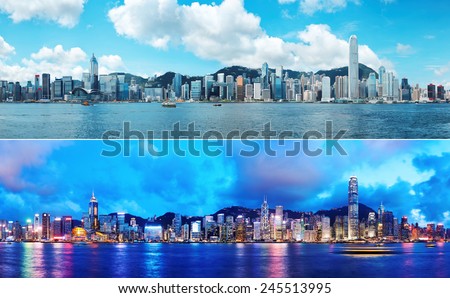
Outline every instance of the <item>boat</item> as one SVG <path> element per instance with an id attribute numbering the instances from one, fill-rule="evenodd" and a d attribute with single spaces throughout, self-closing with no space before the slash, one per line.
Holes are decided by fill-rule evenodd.
<path id="1" fill-rule="evenodd" d="M 382 247 L 367 247 L 363 246 L 365 247 L 349 247 L 337 252 L 342 254 L 359 255 L 377 255 L 394 254 L 398 253 L 398 252 L 392 249 L 390 249 Z"/>
<path id="2" fill-rule="evenodd" d="M 176 103 L 174 102 L 168 101 L 166 101 L 162 103 L 162 107 L 173 108 L 177 107 L 176 106 Z"/>
<path id="3" fill-rule="evenodd" d="M 214 106 L 222 106 L 222 104 L 218 103 L 214 104 L 212 105 Z"/>
<path id="4" fill-rule="evenodd" d="M 428 242 L 427 241 L 426 246 L 428 248 L 432 248 L 436 247 L 436 242 L 430 242 L 432 241 Z"/>
<path id="5" fill-rule="evenodd" d="M 384 243 L 380 242 L 379 242 L 374 245 L 377 247 L 381 247 L 385 245 Z"/>
<path id="6" fill-rule="evenodd" d="M 81 105 L 86 106 L 90 106 L 90 105 L 88 101 L 85 101 L 81 103 L 83 104 Z"/>

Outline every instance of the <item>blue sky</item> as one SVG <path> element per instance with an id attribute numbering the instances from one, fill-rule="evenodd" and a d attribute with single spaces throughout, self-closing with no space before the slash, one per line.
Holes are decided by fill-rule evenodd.
<path id="1" fill-rule="evenodd" d="M 450 227 L 450 141 L 407 141 L 393 140 L 341 141 L 342 146 L 349 155 L 341 156 L 335 150 L 331 156 L 323 155 L 311 158 L 302 153 L 292 157 L 282 156 L 283 146 L 273 146 L 278 152 L 277 156 L 271 157 L 262 153 L 251 158 L 239 156 L 240 149 L 250 150 L 238 142 L 233 142 L 233 156 L 221 155 L 217 157 L 199 156 L 179 157 L 172 153 L 165 157 L 137 156 L 137 142 L 132 142 L 131 156 L 103 157 L 100 152 L 112 149 L 100 141 L 4 141 L 0 142 L 0 196 L 0 219 L 24 221 L 35 213 L 49 212 L 54 216 L 71 215 L 78 219 L 85 212 L 93 189 L 99 202 L 100 214 L 123 211 L 144 217 L 163 214 L 168 211 L 180 212 L 185 215 L 206 215 L 228 206 L 239 205 L 251 208 L 259 208 L 264 195 L 268 196 L 270 206 L 282 205 L 287 209 L 302 211 L 314 211 L 347 205 L 347 188 L 349 176 L 356 175 L 359 180 L 359 201 L 375 209 L 382 203 L 398 217 L 407 215 L 412 222 L 419 222 L 422 226 L 428 222 L 443 223 Z M 310 144 L 312 149 L 325 147 L 324 140 Z M 200 141 L 195 144 L 200 148 Z"/>
<path id="2" fill-rule="evenodd" d="M 450 29 L 446 15 L 449 2 L 442 0 L 435 1 L 427 8 L 422 1 L 390 0 L 275 0 L 253 1 L 234 0 L 214 1 L 151 0 L 103 1 L 69 0 L 56 2 L 51 0 L 30 0 L 25 3 L 13 0 L 4 0 L 0 9 L 0 78 L 15 81 L 30 81 L 35 73 L 50 72 L 55 76 L 66 74 L 80 77 L 82 72 L 88 70 L 89 58 L 93 52 L 100 60 L 100 72 L 126 71 L 139 75 L 147 76 L 171 70 L 185 74 L 200 75 L 213 72 L 222 67 L 237 64 L 257 68 L 266 60 L 271 66 L 282 65 L 286 68 L 313 71 L 343 66 L 347 63 L 347 42 L 350 34 L 357 34 L 360 45 L 360 62 L 375 68 L 382 65 L 396 73 L 399 78 L 408 77 L 411 84 L 419 83 L 423 86 L 429 83 L 444 84 L 450 89 L 450 58 L 448 54 Z"/>

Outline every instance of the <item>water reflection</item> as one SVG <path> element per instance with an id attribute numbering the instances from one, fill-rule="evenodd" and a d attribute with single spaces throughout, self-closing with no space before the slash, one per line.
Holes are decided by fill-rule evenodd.
<path id="1" fill-rule="evenodd" d="M 394 254 L 351 254 L 335 253 L 344 250 L 353 250 L 359 246 L 339 244 L 328 245 L 273 243 L 241 244 L 83 244 L 58 243 L 54 244 L 32 243 L 14 243 L 10 246 L 0 242 L 0 277 L 272 277 L 276 278 L 283 277 L 450 277 L 450 267 L 446 266 L 450 257 L 450 244 L 439 243 L 435 248 L 428 248 L 422 243 L 412 244 L 391 244 L 382 248 L 399 252 Z M 373 246 L 362 246 L 372 251 Z"/>

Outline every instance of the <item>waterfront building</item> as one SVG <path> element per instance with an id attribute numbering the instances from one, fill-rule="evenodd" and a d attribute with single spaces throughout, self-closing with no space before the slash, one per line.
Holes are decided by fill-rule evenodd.
<path id="1" fill-rule="evenodd" d="M 392 212 L 390 211 L 384 211 L 382 215 L 382 228 L 383 238 L 390 239 L 392 239 L 393 241 L 394 235 L 394 217 Z"/>
<path id="2" fill-rule="evenodd" d="M 359 72 L 358 49 L 358 41 L 356 35 L 351 35 L 349 42 L 349 72 L 348 70 L 349 77 L 348 90 L 348 95 L 350 99 L 355 99 L 359 98 Z"/>
<path id="3" fill-rule="evenodd" d="M 193 221 L 192 223 L 191 221 L 191 226 L 190 233 L 191 231 L 190 239 L 191 241 L 196 242 L 200 241 L 201 239 L 201 221 Z"/>
<path id="4" fill-rule="evenodd" d="M 322 101 L 330 101 L 331 99 L 331 92 L 330 81 L 330 77 L 326 76 L 325 75 L 322 79 Z"/>
<path id="5" fill-rule="evenodd" d="M 205 100 L 209 100 L 211 95 L 212 89 L 214 82 L 214 77 L 211 75 L 206 75 L 204 78 L 204 88 Z"/>
<path id="6" fill-rule="evenodd" d="M 244 87 L 245 89 L 244 83 L 245 85 L 243 76 L 238 76 L 236 80 L 236 100 L 239 101 L 243 101 L 245 96 L 244 91 L 245 93 Z"/>
<path id="7" fill-rule="evenodd" d="M 376 223 L 376 216 L 375 212 L 369 212 L 368 217 L 368 236 L 369 238 L 373 238 L 376 237 L 377 224 Z"/>
<path id="8" fill-rule="evenodd" d="M 269 214 L 269 206 L 267 201 L 267 197 L 265 195 L 263 202 L 261 206 L 261 236 L 262 240 L 269 240 L 270 238 L 270 233 Z"/>
<path id="9" fill-rule="evenodd" d="M 321 232 L 322 230 L 321 241 L 323 242 L 327 242 L 331 240 L 331 234 L 330 219 L 329 217 L 323 216 L 321 219 Z"/>
<path id="10" fill-rule="evenodd" d="M 62 240 L 63 238 L 63 232 L 62 234 L 63 228 L 62 221 L 61 217 L 55 217 L 53 223 L 52 228 L 53 226 L 53 237 L 51 237 L 55 240 Z"/>
<path id="11" fill-rule="evenodd" d="M 435 101 L 436 99 L 436 86 L 433 84 L 429 84 L 427 87 L 428 95 L 428 99 L 431 101 Z"/>
<path id="12" fill-rule="evenodd" d="M 62 219 L 62 235 L 64 239 L 64 240 L 69 241 L 71 240 L 72 232 L 72 228 L 73 223 L 72 216 L 63 216 Z"/>
<path id="13" fill-rule="evenodd" d="M 162 227 L 159 223 L 149 222 L 145 224 L 144 233 L 144 239 L 146 242 L 150 242 L 159 241 L 163 240 L 163 232 Z"/>
<path id="14" fill-rule="evenodd" d="M 283 228 L 283 206 L 276 206 L 275 212 L 274 223 L 274 239 L 278 241 L 283 240 L 284 233 Z"/>
<path id="15" fill-rule="evenodd" d="M 246 84 L 245 87 L 245 99 L 252 99 L 255 97 L 253 97 L 254 95 L 253 84 Z"/>
<path id="16" fill-rule="evenodd" d="M 401 84 L 401 99 L 404 101 L 411 101 L 412 96 L 411 87 L 408 82 L 408 80 L 407 78 L 403 78 Z"/>
<path id="17" fill-rule="evenodd" d="M 358 182 L 357 177 L 353 176 L 349 178 L 348 189 L 348 239 L 353 240 L 358 238 L 359 234 L 358 204 Z"/>
<path id="18" fill-rule="evenodd" d="M 178 73 L 175 73 L 172 83 L 172 88 L 175 93 L 175 97 L 178 98 L 182 98 L 182 75 Z"/>
<path id="19" fill-rule="evenodd" d="M 440 86 L 437 86 L 437 99 L 442 100 L 446 99 L 445 98 L 445 90 L 443 86 L 442 85 L 438 85 Z"/>
<path id="20" fill-rule="evenodd" d="M 88 228 L 93 230 L 97 230 L 99 229 L 98 212 L 98 202 L 94 195 L 94 192 L 92 192 L 92 196 L 90 200 L 89 205 L 88 217 L 89 221 Z"/>
<path id="21" fill-rule="evenodd" d="M 202 85 L 201 80 L 191 81 L 191 88 L 190 99 L 197 101 L 199 101 L 201 98 L 201 87 Z"/>
<path id="22" fill-rule="evenodd" d="M 367 81 L 368 97 L 370 99 L 376 98 L 377 94 L 377 89 L 376 74 L 372 72 L 372 73 L 369 74 L 369 77 Z"/>
<path id="23" fill-rule="evenodd" d="M 258 241 L 262 239 L 261 234 L 261 223 L 259 221 L 255 221 L 254 223 L 253 221 L 253 233 L 254 231 L 253 239 L 256 241 Z"/>
<path id="24" fill-rule="evenodd" d="M 342 216 L 337 216 L 335 217 L 334 228 L 334 239 L 340 241 L 340 240 L 344 240 L 344 220 Z"/>
<path id="25" fill-rule="evenodd" d="M 254 83 L 253 84 L 253 98 L 256 100 L 260 100 L 262 99 L 262 95 L 261 84 L 260 82 L 256 82 Z"/>
<path id="26" fill-rule="evenodd" d="M 175 213 L 174 219 L 172 220 L 172 224 L 176 237 L 181 237 L 181 233 L 182 221 L 181 214 L 179 213 Z"/>
<path id="27" fill-rule="evenodd" d="M 94 54 L 93 54 L 91 59 L 90 62 L 90 89 L 95 90 L 99 90 L 99 80 L 98 63 L 96 58 Z"/>
<path id="28" fill-rule="evenodd" d="M 41 239 L 42 229 L 41 230 L 40 218 L 39 214 L 35 214 L 34 216 L 33 223 L 34 235 L 33 239 L 36 240 L 37 240 Z"/>
<path id="29" fill-rule="evenodd" d="M 42 99 L 50 100 L 51 98 L 51 79 L 50 74 L 46 73 L 43 73 L 42 76 Z"/>
<path id="30" fill-rule="evenodd" d="M 51 232 L 50 227 L 51 229 L 50 220 L 50 214 L 48 213 L 42 213 L 42 220 L 41 225 L 42 229 L 41 240 L 50 240 Z"/>
<path id="31" fill-rule="evenodd" d="M 261 70 L 261 75 L 262 89 L 268 89 L 269 87 L 269 67 L 267 63 L 263 63 Z"/>
<path id="32" fill-rule="evenodd" d="M 72 76 L 63 76 L 62 79 L 63 88 L 62 91 L 63 97 L 64 95 L 68 95 L 72 92 L 73 88 L 73 83 Z"/>

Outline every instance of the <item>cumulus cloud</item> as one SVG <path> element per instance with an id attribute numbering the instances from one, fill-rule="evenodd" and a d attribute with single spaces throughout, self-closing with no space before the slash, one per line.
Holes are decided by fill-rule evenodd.
<path id="1" fill-rule="evenodd" d="M 2 36 L 0 36 L 0 59 L 3 59 L 9 56 L 10 55 L 15 53 L 15 48 L 6 42 Z"/>
<path id="2" fill-rule="evenodd" d="M 150 0 L 134 1 L 126 0 L 123 4 L 113 8 L 109 11 L 108 15 L 118 34 L 138 41 L 159 49 L 167 49 L 171 46 L 182 46 L 187 50 L 204 59 L 218 61 L 225 65 L 233 65 L 237 64 L 250 67 L 260 67 L 262 63 L 266 61 L 271 65 L 282 65 L 288 68 L 307 70 L 315 70 L 334 67 L 341 67 L 348 64 L 348 42 L 339 38 L 333 34 L 329 26 L 322 24 L 314 24 L 307 26 L 304 30 L 297 33 L 298 42 L 287 42 L 280 38 L 268 35 L 260 25 L 260 18 L 244 9 L 243 0 L 224 0 L 220 5 L 192 3 L 191 5 L 179 5 L 176 0 Z M 377 69 L 381 64 L 390 64 L 378 57 L 368 46 L 362 45 L 360 49 L 360 61 Z M 338 5 L 341 1 L 331 1 Z"/>
<path id="3" fill-rule="evenodd" d="M 122 59 L 119 55 L 104 55 L 98 58 L 99 65 L 99 73 L 104 74 L 115 72 L 124 71 L 125 67 L 124 63 Z"/>
<path id="4" fill-rule="evenodd" d="M 61 77 L 64 75 L 71 75 L 75 78 L 81 78 L 82 73 L 87 70 L 88 60 L 86 53 L 79 47 L 72 48 L 65 50 L 62 45 L 58 45 L 53 48 L 43 47 L 38 52 L 30 54 L 30 58 L 23 58 L 20 64 L 10 64 L 0 61 L 0 77 L 9 81 L 17 81 L 22 82 L 32 78 L 36 74 L 45 73 L 49 73 L 53 76 L 57 77 Z"/>
<path id="5" fill-rule="evenodd" d="M 25 1 L 9 0 L 3 0 L 0 8 L 0 12 L 7 14 L 16 23 L 29 20 L 34 18 L 49 21 L 55 22 L 62 26 L 72 28 L 77 24 L 80 16 L 84 9 L 84 5 L 88 0 L 60 0 L 56 1 L 50 0 L 29 0 Z"/>
<path id="6" fill-rule="evenodd" d="M 83 72 L 89 72 L 89 58 L 85 51 L 79 47 L 75 47 L 66 49 L 61 45 L 57 45 L 52 48 L 44 46 L 36 52 L 31 54 L 29 58 L 24 58 L 18 63 L 8 63 L 5 59 L 0 61 L 0 78 L 13 82 L 17 81 L 22 83 L 32 79 L 35 74 L 49 73 L 54 77 L 71 76 L 75 79 L 80 79 Z M 99 70 L 100 74 L 110 73 L 116 71 L 121 71 L 125 69 L 124 64 L 121 57 L 117 55 L 104 55 L 99 58 Z M 0 57 L 1 59 L 1 39 L 0 41 Z M 13 52 L 14 48 L 10 46 Z"/>
<path id="7" fill-rule="evenodd" d="M 433 71 L 435 75 L 440 76 L 442 76 L 448 73 L 450 69 L 450 62 L 444 65 L 438 66 L 432 66 L 430 67 Z"/>

